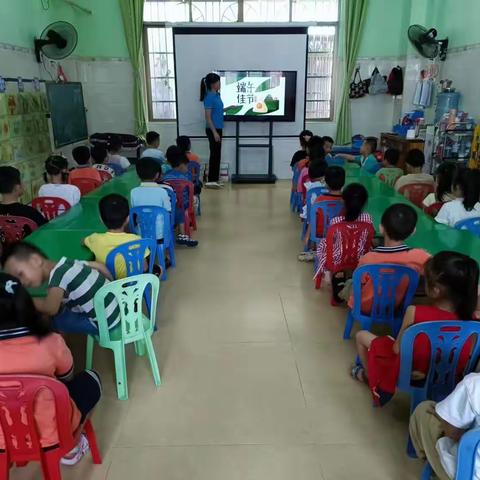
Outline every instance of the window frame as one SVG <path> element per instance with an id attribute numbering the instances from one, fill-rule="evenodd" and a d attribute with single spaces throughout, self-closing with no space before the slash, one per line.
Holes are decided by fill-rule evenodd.
<path id="1" fill-rule="evenodd" d="M 310 53 L 323 53 L 321 52 L 309 52 L 309 36 L 307 32 L 305 79 L 304 123 L 321 122 L 330 122 L 334 121 L 335 113 L 336 84 L 334 80 L 337 74 L 337 58 L 339 39 L 339 29 L 341 10 L 341 0 L 338 0 L 338 12 L 337 21 L 315 22 L 308 22 L 292 21 L 293 6 L 292 3 L 296 0 L 289 0 L 289 22 L 263 22 L 269 25 L 275 25 L 275 23 L 287 23 L 291 25 L 308 23 L 309 27 L 335 27 L 334 43 L 332 54 L 332 72 L 330 77 L 326 76 L 309 75 L 308 68 L 308 62 Z M 153 112 L 153 99 L 151 81 L 150 53 L 148 39 L 148 28 L 171 28 L 182 24 L 193 25 L 197 24 L 201 25 L 204 22 L 194 22 L 192 19 L 192 0 L 186 0 L 189 5 L 189 20 L 185 22 L 149 21 L 143 21 L 143 45 L 146 77 L 145 86 L 148 104 L 148 120 L 152 123 L 173 123 L 178 121 L 178 118 L 155 118 Z M 307 86 L 309 78 L 331 78 L 330 113 L 329 118 L 308 118 L 307 113 L 307 104 L 316 101 L 307 99 Z M 252 22 L 244 22 L 244 0 L 237 0 L 238 4 L 237 22 L 214 22 L 219 25 L 240 24 L 247 26 Z M 163 52 L 161 53 L 169 54 L 173 53 L 174 68 L 175 101 L 160 101 L 155 103 L 174 103 L 177 116 L 177 94 L 176 71 L 176 59 L 175 48 L 173 45 L 173 52 Z"/>

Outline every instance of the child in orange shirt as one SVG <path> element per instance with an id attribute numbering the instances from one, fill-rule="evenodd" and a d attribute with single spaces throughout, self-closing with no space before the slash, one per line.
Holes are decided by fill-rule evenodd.
<path id="1" fill-rule="evenodd" d="M 97 373 L 88 369 L 73 376 L 73 357 L 61 335 L 53 332 L 35 309 L 32 298 L 17 278 L 0 272 L 0 374 L 5 375 L 27 374 L 53 377 L 64 383 L 69 391 L 71 400 L 70 413 L 72 434 L 79 430 L 91 414 L 101 396 L 101 383 Z M 55 411 L 51 391 L 43 390 L 38 393 L 34 410 L 34 414 L 42 447 L 50 447 L 58 443 L 58 435 L 55 429 Z M 78 446 L 60 461 L 64 465 L 75 465 L 89 449 L 88 440 L 81 434 Z M 4 439 L 0 428 L 0 449 L 4 448 Z"/>
<path id="2" fill-rule="evenodd" d="M 72 151 L 72 155 L 77 165 L 70 173 L 69 177 L 69 181 L 78 178 L 88 178 L 102 183 L 102 178 L 98 170 L 92 166 L 91 154 L 90 149 L 86 146 L 77 146 Z"/>
<path id="3" fill-rule="evenodd" d="M 410 205 L 402 204 L 394 204 L 385 210 L 381 220 L 380 228 L 380 232 L 384 237 L 384 246 L 378 247 L 360 258 L 358 267 L 370 264 L 381 264 L 386 263 L 403 265 L 412 268 L 423 275 L 424 266 L 431 255 L 424 250 L 416 248 L 411 249 L 403 242 L 414 233 L 417 221 L 417 213 Z M 367 275 L 362 281 L 362 312 L 367 312 L 371 311 L 373 300 L 373 289 L 370 278 Z M 348 304 L 351 309 L 354 305 L 354 301 L 359 301 L 351 295 Z M 402 299 L 404 292 L 401 286 L 396 294 Z"/>

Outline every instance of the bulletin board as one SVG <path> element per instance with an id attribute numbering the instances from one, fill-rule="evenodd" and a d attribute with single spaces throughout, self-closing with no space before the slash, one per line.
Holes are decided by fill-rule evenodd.
<path id="1" fill-rule="evenodd" d="M 49 128 L 48 120 L 46 115 L 48 111 L 47 98 L 45 92 L 0 93 L 0 165 L 9 165 L 17 168 L 20 172 L 25 191 L 22 201 L 27 204 L 37 195 L 39 187 L 43 184 L 44 163 L 51 151 Z"/>

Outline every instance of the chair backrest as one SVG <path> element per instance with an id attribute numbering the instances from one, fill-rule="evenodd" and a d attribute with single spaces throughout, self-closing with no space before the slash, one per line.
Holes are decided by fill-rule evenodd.
<path id="1" fill-rule="evenodd" d="M 116 332 L 117 328 L 110 330 L 108 324 L 105 311 L 106 309 L 105 304 L 111 299 L 111 295 L 114 296 L 120 308 L 120 317 L 121 341 L 125 344 L 135 342 L 143 339 L 145 331 L 153 331 L 156 319 L 156 307 L 158 299 L 159 287 L 159 279 L 155 275 L 148 273 L 134 276 L 123 279 L 113 281 L 106 284 L 96 292 L 94 299 L 94 305 L 99 331 L 100 343 L 104 345 L 112 341 L 112 332 Z M 149 308 L 148 319 L 148 323 L 144 324 L 144 315 L 142 309 L 143 299 L 145 295 L 150 296 L 150 303 L 154 308 Z"/>
<path id="2" fill-rule="evenodd" d="M 463 434 L 458 445 L 457 468 L 455 480 L 470 480 L 475 478 L 474 474 L 477 455 L 477 451 L 480 445 L 480 428 L 478 427 L 470 430 Z"/>
<path id="3" fill-rule="evenodd" d="M 480 237 L 480 217 L 472 217 L 474 218 L 470 218 L 462 220 L 458 222 L 454 225 L 455 228 L 461 230 L 467 230 L 478 237 Z"/>
<path id="4" fill-rule="evenodd" d="M 297 191 L 297 187 L 299 178 L 301 172 L 297 167 L 296 169 L 296 164 L 293 168 L 292 187 L 292 191 L 295 192 Z"/>
<path id="5" fill-rule="evenodd" d="M 43 454 L 40 441 L 41 437 L 35 417 L 35 403 L 41 391 L 49 390 L 52 394 L 54 399 L 56 423 L 56 429 L 58 436 L 60 450 L 66 453 L 74 447 L 74 442 L 72 434 L 70 415 L 71 409 L 70 396 L 64 384 L 53 378 L 36 375 L 0 375 L 0 428 L 3 433 L 7 455 L 7 465 L 11 462 L 25 462 L 41 459 Z"/>
<path id="6" fill-rule="evenodd" d="M 132 233 L 138 231 L 140 236 L 147 239 L 157 240 L 157 221 L 158 217 L 162 218 L 163 229 L 162 236 L 165 245 L 169 245 L 170 239 L 172 232 L 170 221 L 170 214 L 166 209 L 156 206 L 137 206 L 130 209 L 129 229 Z"/>
<path id="7" fill-rule="evenodd" d="M 379 175 L 379 179 L 383 182 L 392 187 L 393 187 L 396 181 L 401 175 L 401 173 L 399 173 L 397 169 L 389 168 L 385 168 Z"/>
<path id="8" fill-rule="evenodd" d="M 335 273 L 341 271 L 353 270 L 357 267 L 360 257 L 367 253 L 371 248 L 375 231 L 372 224 L 365 222 L 355 221 L 357 222 L 340 222 L 327 228 L 326 243 L 326 267 L 330 272 Z M 341 251 L 341 258 L 334 258 L 335 246 Z"/>
<path id="9" fill-rule="evenodd" d="M 308 222 L 310 211 L 310 210 L 312 203 L 312 198 L 315 194 L 316 197 L 323 195 L 329 192 L 329 191 L 328 187 L 313 187 L 306 191 L 306 203 L 305 203 L 307 207 L 306 214 L 306 218 Z"/>
<path id="10" fill-rule="evenodd" d="M 335 217 L 340 215 L 344 207 L 343 201 L 335 200 L 327 200 L 323 201 L 317 202 L 312 205 L 311 204 L 309 221 L 310 225 L 310 240 L 316 243 L 319 241 L 319 237 L 317 237 L 317 211 L 321 209 L 323 216 L 323 236 L 325 236 L 327 231 L 328 226 L 331 220 Z"/>
<path id="11" fill-rule="evenodd" d="M 55 197 L 43 196 L 45 197 L 38 197 L 33 199 L 31 203 L 32 207 L 36 209 L 48 220 L 50 220 L 65 212 L 72 207 L 64 198 Z"/>
<path id="12" fill-rule="evenodd" d="M 144 265 L 147 249 L 149 252 L 149 258 L 148 273 L 152 273 L 155 261 L 155 255 L 157 246 L 156 239 L 148 238 L 141 238 L 143 239 L 133 241 L 120 245 L 109 252 L 106 258 L 105 264 L 115 279 L 118 279 L 116 271 L 118 267 L 118 262 L 123 261 L 126 267 L 126 277 L 137 275 L 144 273 Z"/>
<path id="13" fill-rule="evenodd" d="M 85 195 L 89 193 L 97 188 L 101 185 L 100 181 L 90 178 L 77 177 L 70 179 L 69 183 L 78 187 L 81 193 L 81 195 Z"/>
<path id="14" fill-rule="evenodd" d="M 465 375 L 473 371 L 479 358 L 480 352 L 480 321 L 434 321 L 415 324 L 406 329 L 402 337 L 400 349 L 400 371 L 398 383 L 398 389 L 410 393 L 412 397 L 412 409 L 423 400 L 441 401 L 454 390 L 457 380 L 460 380 L 457 369 L 462 349 L 466 342 L 476 335 L 476 340 L 472 348 L 471 355 L 464 372 L 460 372 Z M 422 334 L 426 335 L 430 344 L 430 367 L 425 381 L 420 384 L 411 385 L 411 376 L 413 364 L 414 343 L 417 336 Z"/>
<path id="15" fill-rule="evenodd" d="M 113 178 L 111 173 L 107 171 L 103 170 L 98 170 L 99 173 L 102 180 L 102 182 L 106 182 L 111 180 Z"/>
<path id="16" fill-rule="evenodd" d="M 189 161 L 187 165 L 188 169 L 189 172 L 192 178 L 192 181 L 195 183 L 199 182 L 200 178 L 200 172 L 201 168 L 199 163 L 194 161 Z"/>
<path id="17" fill-rule="evenodd" d="M 174 189 L 176 196 L 176 207 L 184 210 L 188 209 L 193 203 L 193 184 L 187 180 L 175 179 L 168 179 L 164 182 L 169 185 Z"/>
<path id="18" fill-rule="evenodd" d="M 165 189 L 167 193 L 169 196 L 171 207 L 171 214 L 170 225 L 172 229 L 173 229 L 175 225 L 176 211 L 177 206 L 176 205 L 177 203 L 175 190 L 171 189 Z"/>
<path id="19" fill-rule="evenodd" d="M 116 176 L 123 175 L 121 174 L 125 171 L 124 170 L 119 164 L 111 163 L 107 163 L 106 165 L 111 168 L 114 172 Z"/>
<path id="20" fill-rule="evenodd" d="M 354 319 L 367 319 L 372 323 L 383 323 L 390 326 L 395 337 L 398 333 L 407 307 L 411 304 L 418 286 L 419 276 L 418 272 L 411 268 L 396 264 L 370 264 L 358 267 L 354 272 L 352 282 L 354 303 L 353 312 Z M 373 293 L 372 310 L 367 314 L 362 313 L 362 292 L 363 288 L 371 288 Z M 399 298 L 399 294 L 404 290 L 403 298 Z M 364 281 L 367 276 L 370 282 Z"/>
<path id="21" fill-rule="evenodd" d="M 435 189 L 433 185 L 428 183 L 412 183 L 403 186 L 399 188 L 399 192 L 412 202 L 415 205 L 420 208 L 422 208 L 422 203 L 426 196 L 431 193 L 434 193 Z"/>
<path id="22" fill-rule="evenodd" d="M 423 209 L 426 214 L 430 216 L 435 217 L 438 213 L 443 205 L 443 203 L 441 202 L 436 202 L 427 207 L 424 206 Z"/>
<path id="23" fill-rule="evenodd" d="M 5 240 L 5 244 L 9 244 L 14 243 L 20 241 L 38 228 L 38 225 L 34 221 L 30 219 L 25 217 L 15 216 L 5 216 L 1 215 L 0 218 L 0 230 L 2 230 Z"/>

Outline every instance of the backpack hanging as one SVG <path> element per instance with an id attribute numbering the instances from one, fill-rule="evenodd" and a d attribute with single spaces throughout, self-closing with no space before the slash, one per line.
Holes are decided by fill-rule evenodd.
<path id="1" fill-rule="evenodd" d="M 365 82 L 361 79 L 359 66 L 355 71 L 353 79 L 350 85 L 349 98 L 352 99 L 360 98 L 364 96 L 368 93 L 368 88 Z"/>
<path id="2" fill-rule="evenodd" d="M 372 74 L 368 91 L 371 95 L 383 94 L 388 92 L 388 88 L 387 83 L 385 77 L 381 75 L 377 67 L 375 67 Z"/>
<path id="3" fill-rule="evenodd" d="M 389 75 L 387 80 L 388 92 L 392 95 L 401 95 L 403 91 L 403 74 L 402 70 L 400 66 L 395 66 L 391 71 Z"/>

